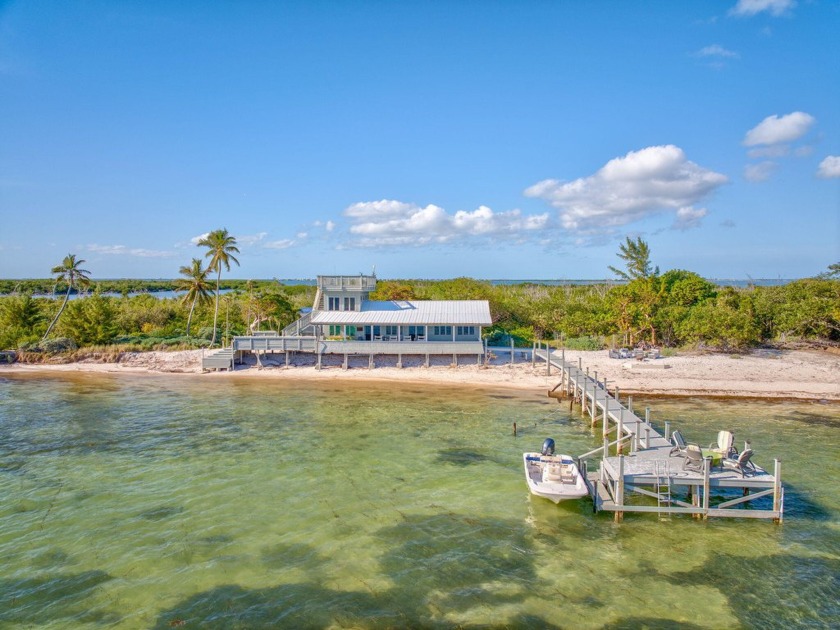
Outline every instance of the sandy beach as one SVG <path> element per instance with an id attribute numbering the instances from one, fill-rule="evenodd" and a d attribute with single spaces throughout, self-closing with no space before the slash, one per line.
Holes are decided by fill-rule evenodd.
<path id="1" fill-rule="evenodd" d="M 800 351 L 756 350 L 746 354 L 688 354 L 642 362 L 611 359 L 606 351 L 566 352 L 567 360 L 578 361 L 593 374 L 597 371 L 599 379 L 607 378 L 611 390 L 616 384 L 623 393 L 648 395 L 777 398 L 840 401 L 840 355 L 825 351 Z M 376 357 L 375 369 L 369 369 L 367 357 L 351 358 L 349 370 L 342 369 L 342 357 L 325 357 L 325 368 L 316 370 L 312 356 L 298 355 L 293 365 L 287 368 L 281 354 L 266 360 L 261 368 L 252 358 L 232 372 L 201 372 L 202 350 L 194 351 L 126 353 L 115 363 L 99 362 L 95 359 L 65 364 L 16 364 L 0 366 L 0 374 L 32 374 L 41 372 L 162 373 L 209 380 L 239 378 L 294 379 L 334 379 L 418 382 L 526 389 L 541 391 L 553 388 L 559 382 L 556 370 L 547 375 L 545 363 L 532 364 L 526 353 L 517 353 L 512 366 L 509 354 L 499 353 L 486 367 L 464 357 L 457 367 L 450 366 L 448 359 L 441 358 L 426 369 L 420 357 L 403 357 L 403 368 L 397 368 L 393 357 Z"/>

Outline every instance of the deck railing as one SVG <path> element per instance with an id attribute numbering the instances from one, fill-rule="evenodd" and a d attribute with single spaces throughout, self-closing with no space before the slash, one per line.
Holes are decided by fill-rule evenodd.
<path id="1" fill-rule="evenodd" d="M 372 276 L 317 276 L 318 287 L 322 289 L 342 290 L 347 289 L 353 289 L 365 291 L 373 291 L 376 287 L 376 278 Z"/>

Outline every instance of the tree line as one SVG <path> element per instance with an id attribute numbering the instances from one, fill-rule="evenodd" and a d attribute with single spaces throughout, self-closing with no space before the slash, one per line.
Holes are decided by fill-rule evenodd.
<path id="1" fill-rule="evenodd" d="M 535 340 L 559 340 L 582 349 L 596 349 L 609 342 L 621 346 L 647 345 L 741 349 L 768 342 L 798 340 L 840 343 L 840 264 L 831 265 L 826 273 L 779 286 L 719 287 L 688 270 L 675 269 L 662 272 L 651 264 L 648 243 L 627 238 L 617 253 L 625 269 L 611 268 L 621 284 L 547 286 L 538 284 L 496 285 L 473 279 L 380 281 L 372 298 L 381 300 L 428 299 L 488 299 L 494 324 L 484 332 L 490 342 L 529 345 Z M 62 300 L 37 297 L 22 291 L 0 298 L 0 348 L 49 351 L 88 346 L 109 346 L 130 349 L 202 347 L 259 329 L 281 330 L 296 318 L 300 308 L 313 305 L 315 286 L 284 286 L 275 281 L 238 281 L 233 289 L 223 294 L 222 270 L 238 264 L 236 239 L 225 230 L 215 230 L 200 241 L 206 255 L 180 268 L 180 278 L 171 283 L 183 294 L 177 298 L 159 299 L 150 294 L 116 297 L 103 295 L 102 283 L 92 282 L 82 260 L 71 254 L 52 270 L 55 285 L 63 287 Z M 91 291 L 87 296 L 70 301 L 72 291 Z"/>

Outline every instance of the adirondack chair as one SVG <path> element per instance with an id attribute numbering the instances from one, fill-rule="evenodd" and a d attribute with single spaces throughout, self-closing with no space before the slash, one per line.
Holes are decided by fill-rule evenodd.
<path id="1" fill-rule="evenodd" d="M 684 454 L 683 470 L 692 470 L 698 472 L 703 472 L 704 468 L 704 460 L 701 448 L 697 445 L 693 444 L 687 444 Z"/>
<path id="2" fill-rule="evenodd" d="M 713 451 L 720 454 L 722 458 L 738 457 L 737 449 L 734 446 L 734 434 L 729 431 L 718 431 L 717 441 L 709 445 L 709 450 Z"/>
<path id="3" fill-rule="evenodd" d="M 750 461 L 753 454 L 753 449 L 746 449 L 734 458 L 730 457 L 723 459 L 723 467 L 739 471 L 743 478 L 749 474 L 753 474 L 757 472 L 755 465 Z"/>

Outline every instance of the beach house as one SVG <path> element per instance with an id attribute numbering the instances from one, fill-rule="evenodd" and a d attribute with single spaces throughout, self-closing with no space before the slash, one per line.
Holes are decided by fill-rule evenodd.
<path id="1" fill-rule="evenodd" d="M 376 275 L 350 275 L 318 276 L 316 296 L 311 310 L 302 313 L 300 318 L 279 333 L 263 333 L 233 338 L 233 352 L 286 353 L 287 362 L 290 352 L 315 353 L 320 366 L 322 355 L 336 354 L 348 356 L 367 355 L 373 363 L 374 355 L 396 355 L 400 366 L 404 355 L 425 355 L 427 366 L 432 355 L 451 355 L 455 364 L 462 355 L 472 355 L 479 362 L 483 359 L 485 351 L 481 330 L 492 323 L 489 306 L 487 300 L 404 300 L 382 301 L 371 300 L 370 295 L 376 288 Z"/>

